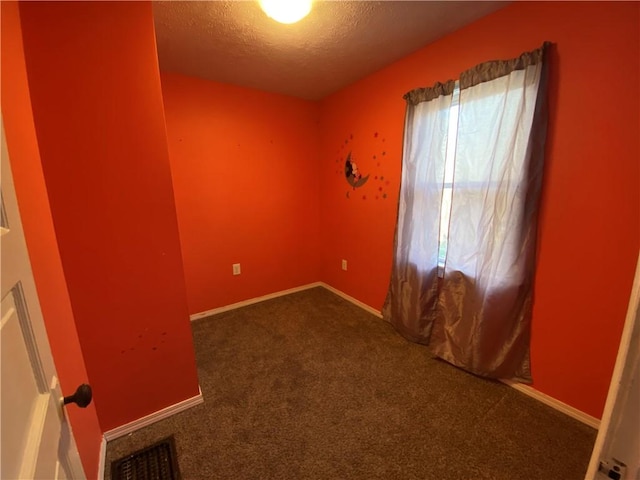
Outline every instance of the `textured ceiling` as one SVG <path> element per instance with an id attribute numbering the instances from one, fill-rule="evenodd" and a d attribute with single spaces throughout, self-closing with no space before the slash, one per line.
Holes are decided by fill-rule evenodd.
<path id="1" fill-rule="evenodd" d="M 160 68 L 167 71 L 314 100 L 322 98 L 439 38 L 489 13 L 505 6 L 506 2 L 458 1 L 314 1 L 311 13 L 298 23 L 290 25 L 279 24 L 266 16 L 256 1 L 173 1 L 153 2 Z"/>

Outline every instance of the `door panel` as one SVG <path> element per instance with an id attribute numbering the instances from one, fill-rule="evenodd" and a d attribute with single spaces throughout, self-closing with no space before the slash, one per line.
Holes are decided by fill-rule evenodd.
<path id="1" fill-rule="evenodd" d="M 585 479 L 627 478 L 632 479 L 640 479 L 640 332 L 640 252 L 639 252 L 633 286 L 629 302 L 625 324 L 622 334 L 616 362 L 599 430 Z"/>
<path id="2" fill-rule="evenodd" d="M 1 247 L 0 296 L 0 402 L 2 429 L 0 479 L 30 479 L 85 478 L 75 443 L 62 407 L 62 396 L 49 345 L 30 265 L 14 190 L 3 125 L 2 128 L 2 148 L 0 237 Z"/>
<path id="3" fill-rule="evenodd" d="M 6 440 L 5 432 L 11 432 L 12 442 L 2 441 L 2 478 L 24 478 L 26 473 L 21 470 L 21 465 L 19 461 L 30 440 L 38 435 L 38 431 L 30 432 L 34 425 L 32 419 L 37 417 L 39 411 L 46 407 L 48 398 L 41 398 L 42 393 L 38 387 L 30 359 L 28 350 L 22 331 L 14 297 L 16 289 L 14 287 L 1 301 L 2 319 L 0 334 L 1 341 L 2 363 L 1 389 L 2 395 L 2 411 L 1 415 L 3 436 Z M 9 363 L 5 365 L 6 359 L 11 359 Z"/>

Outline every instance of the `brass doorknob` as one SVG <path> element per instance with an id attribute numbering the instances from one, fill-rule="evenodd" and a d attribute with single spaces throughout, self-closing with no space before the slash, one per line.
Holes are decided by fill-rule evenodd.
<path id="1" fill-rule="evenodd" d="M 64 397 L 63 401 L 64 405 L 71 403 L 75 403 L 81 408 L 85 408 L 91 403 L 92 399 L 92 390 L 90 385 L 86 384 L 81 384 L 76 390 L 73 395 Z"/>

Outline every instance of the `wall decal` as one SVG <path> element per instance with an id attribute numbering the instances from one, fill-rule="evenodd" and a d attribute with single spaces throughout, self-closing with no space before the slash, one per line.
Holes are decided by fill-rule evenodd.
<path id="1" fill-rule="evenodd" d="M 376 168 L 380 174 L 385 171 L 384 161 L 387 160 L 387 151 L 384 144 L 386 140 L 379 132 L 375 131 L 371 136 L 358 137 L 355 142 L 353 133 L 346 137 L 337 150 L 336 168 L 335 173 L 344 177 L 351 188 L 347 190 L 345 195 L 347 199 L 366 199 L 385 200 L 388 196 L 386 190 L 390 183 L 383 175 L 373 175 Z M 352 191 L 362 187 L 366 190 L 362 195 L 356 196 L 351 195 Z M 363 169 L 370 172 L 363 175 Z M 376 180 L 375 184 L 368 180 Z M 339 168 L 341 163 L 344 168 Z"/>
<path id="2" fill-rule="evenodd" d="M 356 163 L 351 160 L 351 153 L 350 151 L 345 162 L 345 176 L 348 182 L 354 189 L 362 186 L 366 183 L 369 178 L 369 175 L 363 177 L 358 168 Z"/>

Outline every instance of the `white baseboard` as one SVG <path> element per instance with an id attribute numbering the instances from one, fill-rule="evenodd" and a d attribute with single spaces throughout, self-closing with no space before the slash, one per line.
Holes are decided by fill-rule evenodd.
<path id="1" fill-rule="evenodd" d="M 197 395 L 155 412 L 128 423 L 115 428 L 108 431 L 104 432 L 104 437 L 107 442 L 126 435 L 161 420 L 169 417 L 204 402 L 200 387 Z"/>
<path id="2" fill-rule="evenodd" d="M 530 386 L 508 380 L 500 380 L 504 383 L 527 395 L 573 418 L 597 430 L 600 425 L 600 420 L 558 400 L 535 389 Z"/>
<path id="3" fill-rule="evenodd" d="M 282 291 L 236 303 L 192 315 L 190 317 L 192 321 L 202 318 L 267 300 L 312 288 L 320 286 L 343 298 L 379 318 L 382 318 L 382 312 L 323 282 L 316 282 L 310 284 Z M 507 380 L 501 380 L 502 382 L 531 397 L 593 428 L 598 429 L 600 425 L 600 420 L 541 392 L 527 385 Z"/>
<path id="4" fill-rule="evenodd" d="M 100 480 L 104 480 L 105 474 L 106 454 L 106 450 L 107 440 L 103 435 L 101 442 L 100 448 L 98 468 L 97 479 Z"/>
<path id="5" fill-rule="evenodd" d="M 337 295 L 343 298 L 357 306 L 378 317 L 382 319 L 382 315 L 381 311 L 377 310 L 370 306 L 364 303 L 329 285 L 319 281 L 319 285 Z"/>
<path id="6" fill-rule="evenodd" d="M 301 291 L 324 285 L 320 282 L 313 283 L 281 291 L 258 297 L 220 307 L 190 315 L 190 320 L 193 321 L 203 318 L 250 305 Z"/>

